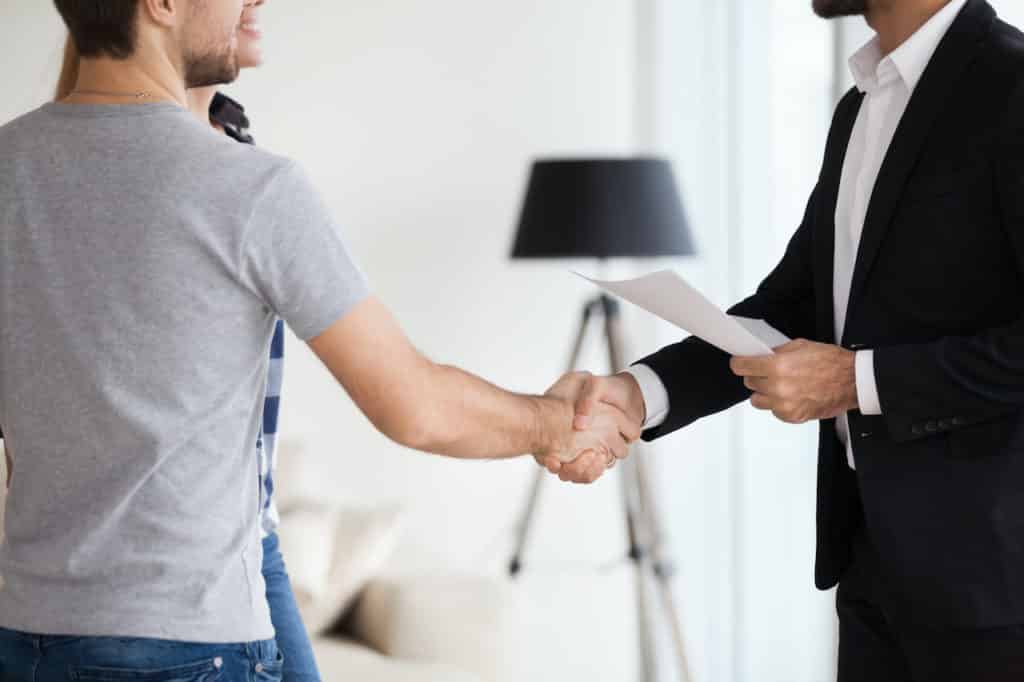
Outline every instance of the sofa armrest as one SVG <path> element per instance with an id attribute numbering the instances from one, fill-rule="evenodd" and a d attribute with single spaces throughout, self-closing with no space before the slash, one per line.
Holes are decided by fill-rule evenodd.
<path id="1" fill-rule="evenodd" d="M 402 659 L 450 665 L 474 674 L 486 682 L 496 682 L 502 678 L 502 670 L 511 652 L 506 651 L 509 631 L 509 588 L 498 580 L 476 577 L 416 577 L 406 578 L 377 579 L 370 582 L 355 605 L 349 624 L 349 634 L 386 655 Z"/>

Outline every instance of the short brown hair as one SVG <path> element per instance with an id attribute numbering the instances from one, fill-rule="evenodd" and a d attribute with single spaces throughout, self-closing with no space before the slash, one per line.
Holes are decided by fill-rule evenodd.
<path id="1" fill-rule="evenodd" d="M 137 32 L 136 23 L 138 0 L 54 0 L 54 4 L 65 22 L 81 57 L 107 56 L 117 58 L 128 58 L 134 53 Z"/>

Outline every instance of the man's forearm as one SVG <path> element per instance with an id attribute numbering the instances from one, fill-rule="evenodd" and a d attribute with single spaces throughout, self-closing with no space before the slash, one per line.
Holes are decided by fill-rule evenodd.
<path id="1" fill-rule="evenodd" d="M 433 365 L 426 380 L 425 393 L 417 398 L 419 426 L 410 445 L 421 450 L 460 458 L 475 459 L 507 458 L 527 454 L 534 454 L 567 447 L 572 428 L 573 412 L 572 405 L 566 401 L 547 397 L 518 394 L 507 391 L 463 370 L 451 366 Z"/>

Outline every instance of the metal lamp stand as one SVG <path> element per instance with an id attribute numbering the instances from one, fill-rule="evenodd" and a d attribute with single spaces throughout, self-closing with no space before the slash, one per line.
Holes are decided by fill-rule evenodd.
<path id="1" fill-rule="evenodd" d="M 633 565 L 637 620 L 641 682 L 656 682 L 658 678 L 657 655 L 654 630 L 650 619 L 652 607 L 649 600 L 648 581 L 654 579 L 663 611 L 669 623 L 681 682 L 691 682 L 681 623 L 676 607 L 671 582 L 674 567 L 665 554 L 660 516 L 653 499 L 646 465 L 642 457 L 631 456 L 620 468 L 624 514 L 629 543 L 628 556 Z M 569 362 L 569 371 L 575 371 L 593 318 L 597 315 L 603 316 L 605 341 L 611 370 L 616 373 L 624 368 L 620 310 L 618 302 L 606 295 L 601 295 L 586 303 Z M 547 476 L 545 470 L 539 470 L 533 482 L 528 502 L 523 512 L 514 554 L 509 564 L 509 575 L 515 579 L 523 569 L 522 558 L 533 522 L 543 483 Z"/>

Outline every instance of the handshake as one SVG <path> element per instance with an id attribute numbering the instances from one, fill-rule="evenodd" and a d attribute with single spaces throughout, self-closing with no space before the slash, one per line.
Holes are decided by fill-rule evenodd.
<path id="1" fill-rule="evenodd" d="M 597 480 L 619 460 L 628 457 L 629 446 L 640 438 L 642 426 L 646 418 L 646 409 L 639 385 L 630 373 L 622 373 L 611 376 L 595 376 L 585 372 L 567 373 L 546 392 L 545 398 L 555 409 L 554 434 L 549 449 L 533 454 L 538 463 L 564 481 L 589 484 Z"/>

